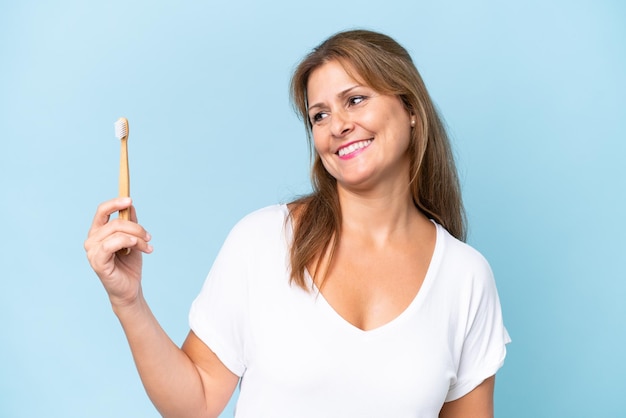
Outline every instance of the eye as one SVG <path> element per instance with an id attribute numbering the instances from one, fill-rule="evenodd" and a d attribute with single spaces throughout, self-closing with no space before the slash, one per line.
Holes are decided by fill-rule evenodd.
<path id="1" fill-rule="evenodd" d="M 327 113 L 323 112 L 318 112 L 310 117 L 310 120 L 311 124 L 319 123 L 321 121 L 328 116 Z"/>
<path id="2" fill-rule="evenodd" d="M 348 98 L 348 104 L 351 105 L 357 105 L 361 103 L 367 99 L 367 97 L 362 95 L 358 95 L 356 96 L 352 96 Z"/>

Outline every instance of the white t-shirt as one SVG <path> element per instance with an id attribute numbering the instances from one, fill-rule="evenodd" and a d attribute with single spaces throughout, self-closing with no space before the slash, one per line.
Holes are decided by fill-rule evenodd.
<path id="1" fill-rule="evenodd" d="M 232 230 L 219 253 L 200 293 L 191 306 L 190 327 L 234 374 L 241 376 L 240 393 L 235 413 L 236 418 L 342 418 L 353 417 L 436 418 L 444 402 L 461 398 L 502 366 L 510 339 L 503 325 L 500 304 L 492 273 L 487 262 L 476 250 L 453 237 L 438 224 L 435 249 L 424 281 L 417 295 L 403 313 L 390 322 L 376 329 L 364 331 L 352 325 L 336 313 L 319 292 L 307 292 L 296 285 L 289 285 L 289 250 L 292 234 L 286 205 L 275 205 L 256 211 L 242 219 Z"/>

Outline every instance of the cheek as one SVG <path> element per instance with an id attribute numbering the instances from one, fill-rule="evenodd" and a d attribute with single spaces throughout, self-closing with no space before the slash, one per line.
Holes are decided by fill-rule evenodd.
<path id="1" fill-rule="evenodd" d="M 314 137 L 313 139 L 314 153 L 314 165 L 323 166 L 327 172 L 332 174 L 334 172 L 331 161 L 332 155 L 329 155 L 329 150 L 328 141 L 318 140 Z"/>
<path id="2" fill-rule="evenodd" d="M 315 150 L 318 154 L 323 154 L 323 153 L 328 151 L 328 141 L 325 140 L 323 134 L 322 136 L 318 129 L 313 129 L 312 132 L 312 140 L 313 146 Z"/>
<path id="3" fill-rule="evenodd" d="M 320 161 L 324 168 L 330 173 L 334 172 L 331 161 L 329 159 L 328 154 L 325 155 L 318 152 L 316 154 L 316 160 Z"/>
<path id="4" fill-rule="evenodd" d="M 396 134 L 401 138 L 409 140 L 410 137 L 414 128 L 411 127 L 411 120 L 409 115 L 405 115 L 399 116 L 391 117 L 388 122 L 390 125 L 388 126 L 393 126 Z"/>
<path id="5" fill-rule="evenodd" d="M 336 174 L 331 164 L 330 164 L 316 152 L 314 158 L 312 173 L 316 176 L 320 176 L 324 177 L 326 173 L 334 178 L 336 178 Z"/>
<path id="6" fill-rule="evenodd" d="M 317 136 L 314 130 L 312 133 L 312 141 L 314 156 L 313 155 L 314 160 L 323 160 L 323 155 L 328 153 L 328 148 L 327 141 L 324 141 L 318 132 Z"/>

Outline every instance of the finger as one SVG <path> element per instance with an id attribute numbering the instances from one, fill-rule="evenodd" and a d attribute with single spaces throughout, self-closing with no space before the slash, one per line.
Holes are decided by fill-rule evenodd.
<path id="1" fill-rule="evenodd" d="M 101 242 L 116 234 L 125 234 L 146 241 L 150 241 L 151 237 L 150 235 L 141 225 L 131 221 L 122 220 L 118 218 L 113 220 L 102 226 L 91 231 L 85 243 L 86 248 L 97 245 Z"/>
<path id="2" fill-rule="evenodd" d="M 91 227 L 89 231 L 90 234 L 95 230 L 108 223 L 110 218 L 111 214 L 117 211 L 130 207 L 132 203 L 131 199 L 127 197 L 122 198 L 117 198 L 106 201 L 100 204 L 97 209 Z"/>
<path id="3" fill-rule="evenodd" d="M 116 233 L 101 243 L 101 250 L 107 256 L 104 258 L 108 258 L 108 254 L 112 255 L 123 249 L 129 248 L 133 250 L 137 250 L 146 253 L 152 253 L 152 246 L 145 240 L 134 236 L 121 233 Z"/>
<path id="4" fill-rule="evenodd" d="M 102 248 L 104 252 L 112 254 L 116 253 L 120 250 L 126 248 L 132 248 L 137 244 L 138 240 L 136 236 L 120 233 L 116 233 L 108 238 L 102 242 Z"/>
<path id="5" fill-rule="evenodd" d="M 153 248 L 151 244 L 147 241 L 143 239 L 138 239 L 136 243 L 133 247 L 128 247 L 132 250 L 137 250 L 147 254 L 149 254 L 153 252 Z"/>
<path id="6" fill-rule="evenodd" d="M 113 261 L 117 253 L 121 250 L 127 248 L 145 253 L 151 253 L 153 250 L 152 246 L 145 240 L 134 236 L 122 233 L 116 233 L 109 236 L 101 242 L 91 242 L 92 246 L 86 242 L 87 256 L 93 269 L 99 274 L 108 275 L 113 267 Z"/>

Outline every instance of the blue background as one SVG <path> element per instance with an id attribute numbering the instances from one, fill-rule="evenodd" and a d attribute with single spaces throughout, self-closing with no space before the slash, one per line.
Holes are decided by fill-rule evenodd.
<path id="1" fill-rule="evenodd" d="M 496 412 L 501 417 L 625 417 L 626 261 L 626 163 L 626 7 L 623 1 L 463 1 L 410 1 L 222 2 L 23 1 L 0 4 L 0 124 L 2 131 L 0 162 L 0 417 L 153 417 L 158 416 L 143 391 L 123 335 L 99 282 L 89 267 L 81 247 L 97 204 L 116 195 L 119 142 L 114 136 L 113 123 L 120 115 L 129 118 L 132 192 L 142 222 L 153 235 L 154 253 L 145 259 L 144 289 L 155 314 L 174 341 L 181 344 L 187 332 L 187 312 L 228 230 L 245 213 L 308 191 L 308 156 L 304 132 L 289 103 L 287 86 L 291 71 L 302 56 L 332 32 L 361 26 L 387 33 L 408 47 L 447 123 L 455 147 L 471 227 L 469 241 L 488 257 L 496 274 L 507 326 L 513 339 L 506 364 L 497 377 Z"/>

